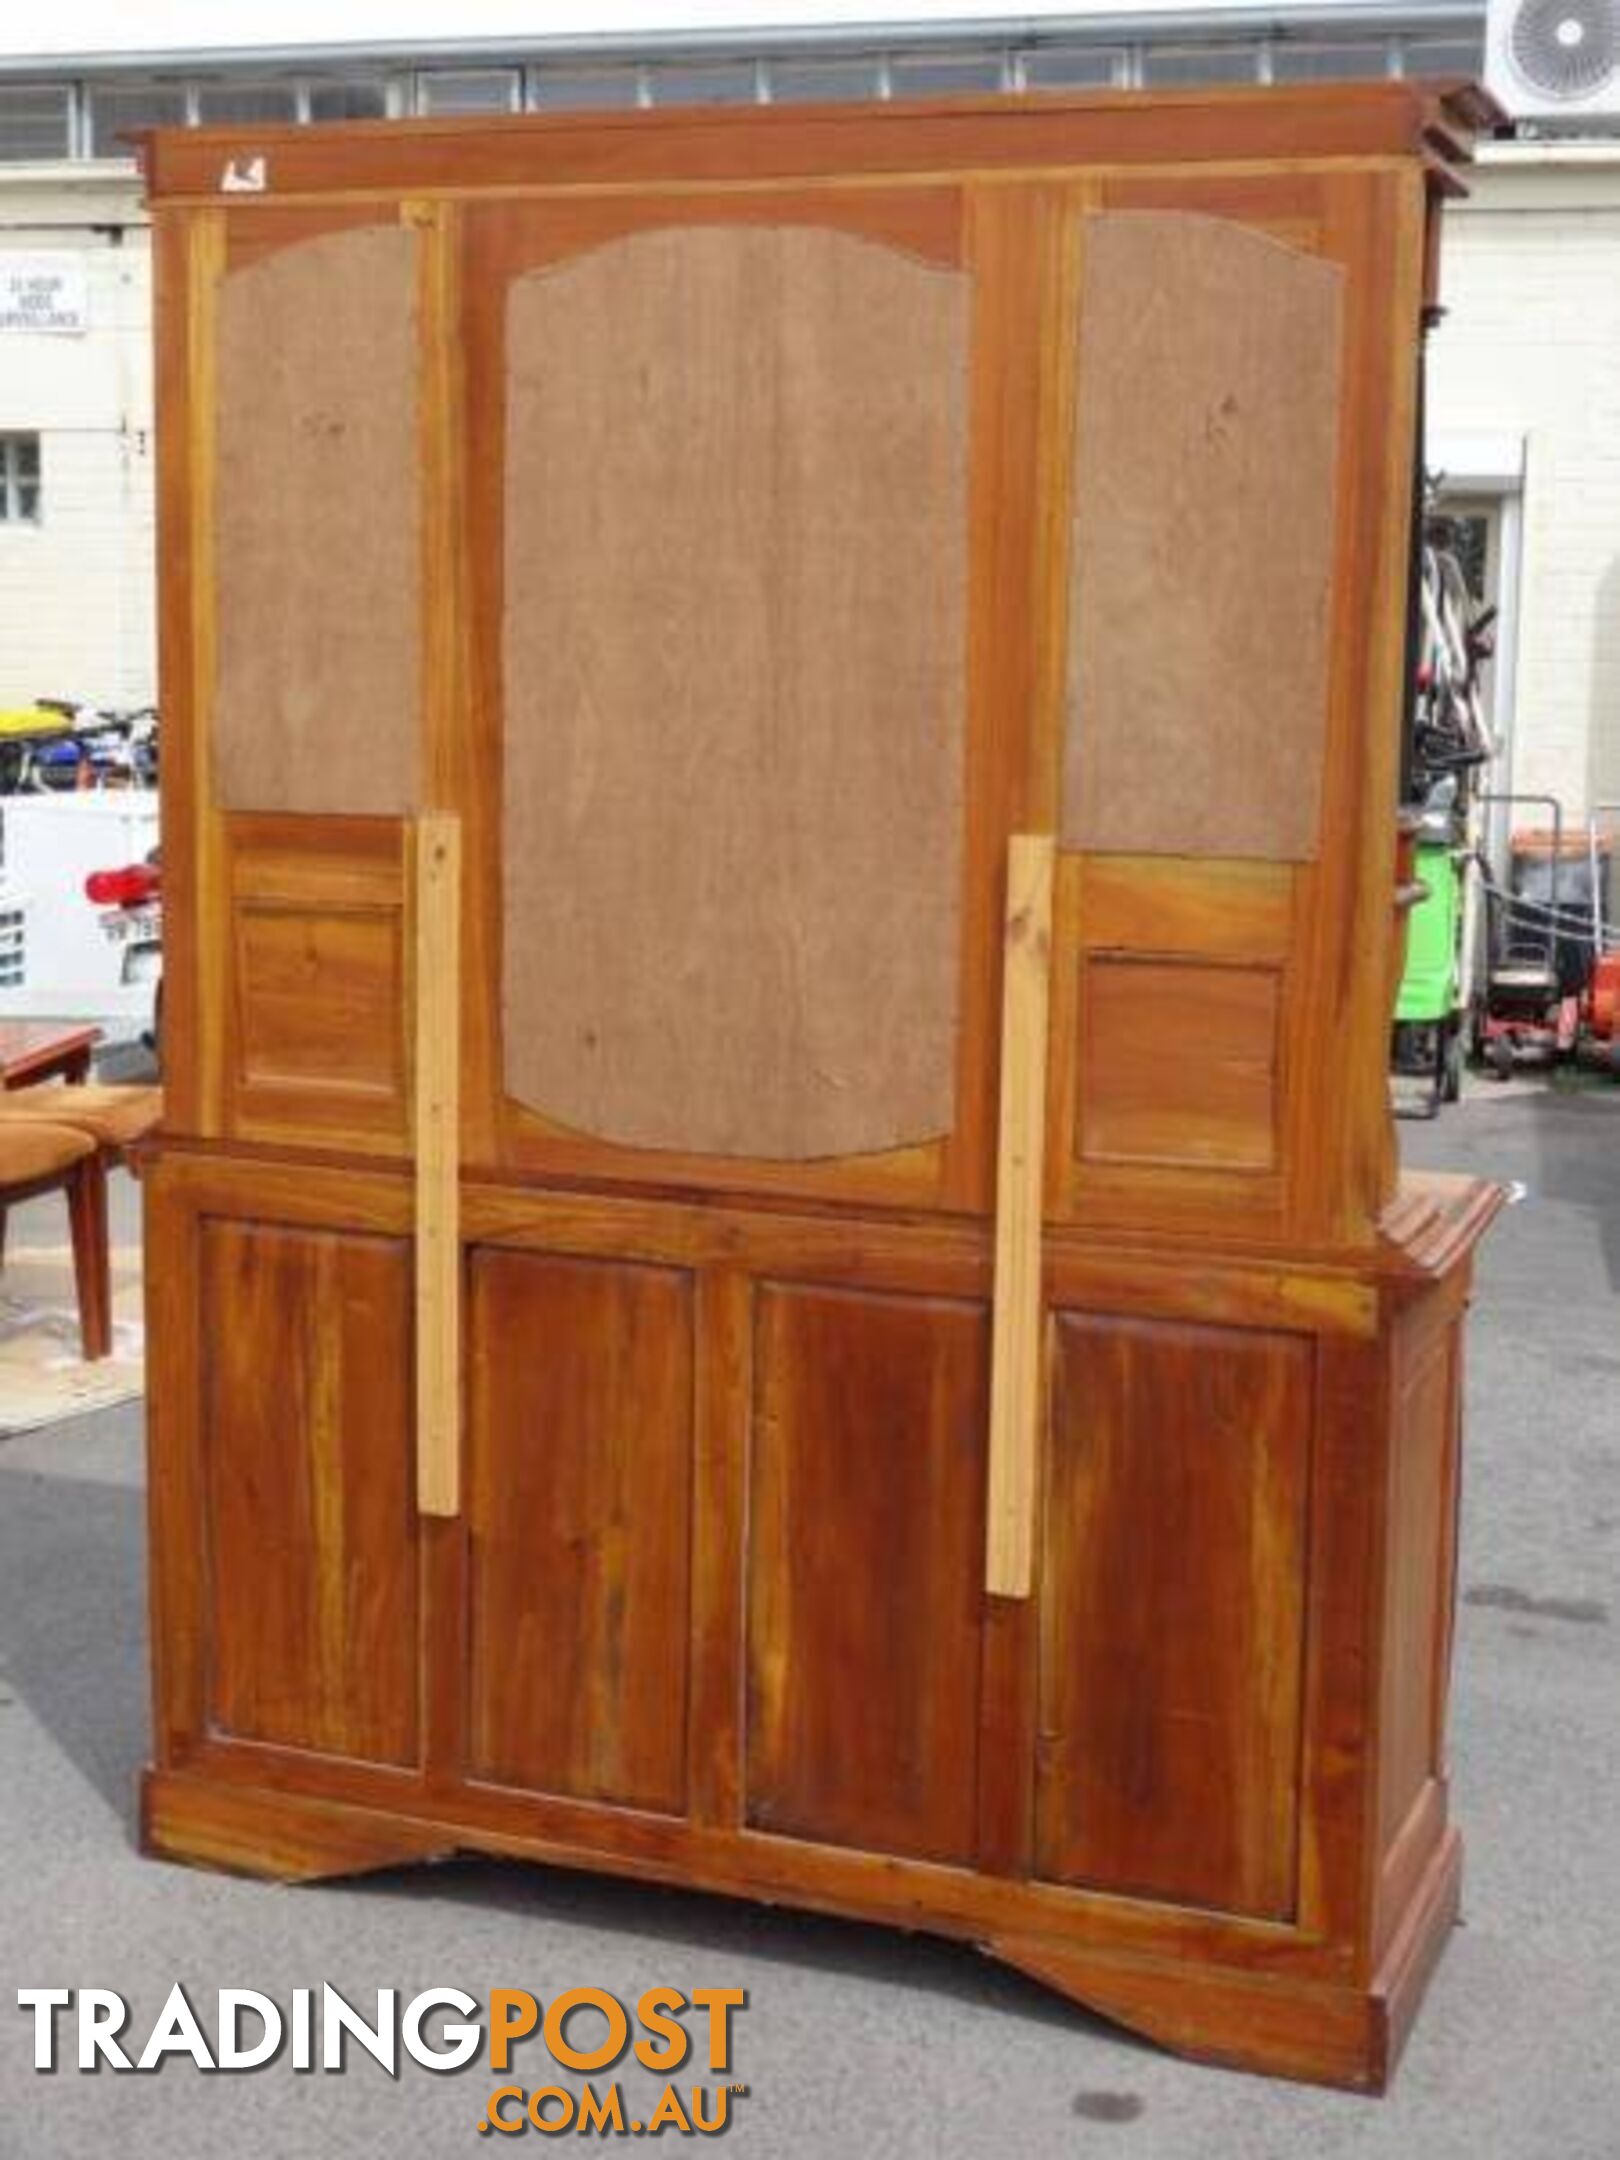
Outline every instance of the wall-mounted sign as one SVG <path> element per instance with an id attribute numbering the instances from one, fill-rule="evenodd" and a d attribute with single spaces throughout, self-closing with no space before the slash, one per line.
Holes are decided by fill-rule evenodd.
<path id="1" fill-rule="evenodd" d="M 0 252 L 0 331 L 82 335 L 89 329 L 88 279 L 83 256 L 73 253 L 18 253 Z"/>

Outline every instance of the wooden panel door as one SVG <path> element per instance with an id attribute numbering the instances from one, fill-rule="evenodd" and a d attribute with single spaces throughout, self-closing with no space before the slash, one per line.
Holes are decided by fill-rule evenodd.
<path id="1" fill-rule="evenodd" d="M 747 1645 L 747 1815 L 753 1826 L 836 1844 L 963 1863 L 975 1858 L 988 1327 L 982 1307 L 954 1301 L 772 1285 L 757 1298 L 749 1538 Z"/>
<path id="2" fill-rule="evenodd" d="M 494 1783 L 665 1812 L 680 1812 L 685 1800 L 693 1372 L 692 1277 L 681 1270 L 486 1249 L 475 1252 L 471 1272 L 468 1434 L 469 1773 Z"/>
<path id="3" fill-rule="evenodd" d="M 247 1221 L 211 1220 L 199 1232 L 202 1492 L 206 1528 L 206 1721 L 214 1735 L 383 1763 L 410 1764 L 418 1755 L 418 1527 L 411 1481 L 409 1255 L 400 1239 Z"/>
<path id="4" fill-rule="evenodd" d="M 1057 1881 L 1282 1920 L 1294 1911 L 1313 1358 L 1308 1336 L 1062 1311 L 1055 1315 L 1040 1652 L 1037 1873 Z"/>

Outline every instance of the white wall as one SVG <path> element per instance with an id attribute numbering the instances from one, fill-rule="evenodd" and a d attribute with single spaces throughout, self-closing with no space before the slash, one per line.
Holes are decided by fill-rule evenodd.
<path id="1" fill-rule="evenodd" d="M 1442 299 L 1449 313 L 1430 344 L 1430 438 L 1465 431 L 1522 436 L 1524 443 L 1522 556 L 1514 705 L 1514 786 L 1560 797 L 1567 817 L 1582 818 L 1593 799 L 1620 797 L 1620 146 L 1562 150 L 1516 145 L 1489 153 L 1473 177 L 1473 200 L 1448 208 L 1442 258 Z"/>
<path id="2" fill-rule="evenodd" d="M 80 253 L 87 271 L 90 329 L 84 337 L 0 331 L 0 430 L 37 430 L 41 438 L 41 517 L 38 526 L 0 522 L 0 706 L 27 704 L 38 694 L 84 696 L 103 703 L 140 703 L 155 697 L 153 483 L 149 237 L 143 225 L 128 225 L 117 245 L 103 229 L 138 216 L 134 184 L 85 183 L 64 170 L 59 176 L 0 176 L 0 252 Z"/>

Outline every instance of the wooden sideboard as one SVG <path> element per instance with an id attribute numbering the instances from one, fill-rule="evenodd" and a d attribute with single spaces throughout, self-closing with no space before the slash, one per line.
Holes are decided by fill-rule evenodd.
<path id="1" fill-rule="evenodd" d="M 147 146 L 158 277 L 168 1114 L 147 1168 L 155 1754 L 143 1801 L 152 1852 L 306 1878 L 472 1848 L 882 1919 L 968 1938 L 1068 1995 L 1188 2053 L 1296 2076 L 1380 2087 L 1458 1903 L 1444 1733 L 1455 1570 L 1462 1310 L 1491 1186 L 1398 1177 L 1383 1071 L 1396 972 L 1396 794 L 1419 355 L 1440 211 L 1486 108 L 1473 93 L 1398 85 L 158 134 Z"/>

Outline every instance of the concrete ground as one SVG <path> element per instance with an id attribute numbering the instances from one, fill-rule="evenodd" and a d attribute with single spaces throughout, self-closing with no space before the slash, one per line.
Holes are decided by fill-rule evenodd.
<path id="1" fill-rule="evenodd" d="M 1401 1128 L 1411 1160 L 1487 1171 L 1525 1186 L 1484 1252 L 1473 1334 L 1454 1765 L 1457 1810 L 1469 1840 L 1466 1923 L 1448 1948 L 1391 2096 L 1379 2103 L 1186 2065 L 1085 2018 L 964 1948 L 569 1874 L 469 1862 L 321 1890 L 269 1887 L 142 1861 L 134 1851 L 134 1777 L 147 1748 L 139 1414 L 130 1409 L 0 1446 L 0 2160 L 68 2160 L 115 2151 L 131 2160 L 293 2160 L 476 2152 L 488 2070 L 436 2078 L 409 2064 L 395 2083 L 363 2057 L 344 2074 L 200 2076 L 182 2059 L 155 2075 L 36 2075 L 18 1986 L 108 1986 L 130 2000 L 142 2039 L 179 1978 L 211 2027 L 216 1986 L 255 1986 L 285 2004 L 293 1987 L 329 1981 L 369 2008 L 376 1988 L 598 1986 L 628 1998 L 652 1985 L 747 1987 L 732 2074 L 749 2085 L 728 2133 L 733 2149 L 764 2155 L 895 2155 L 1380 2156 L 1411 2160 L 1616 2160 L 1620 2153 L 1620 1088 L 1572 1095 L 1482 1091 L 1436 1125 Z"/>

